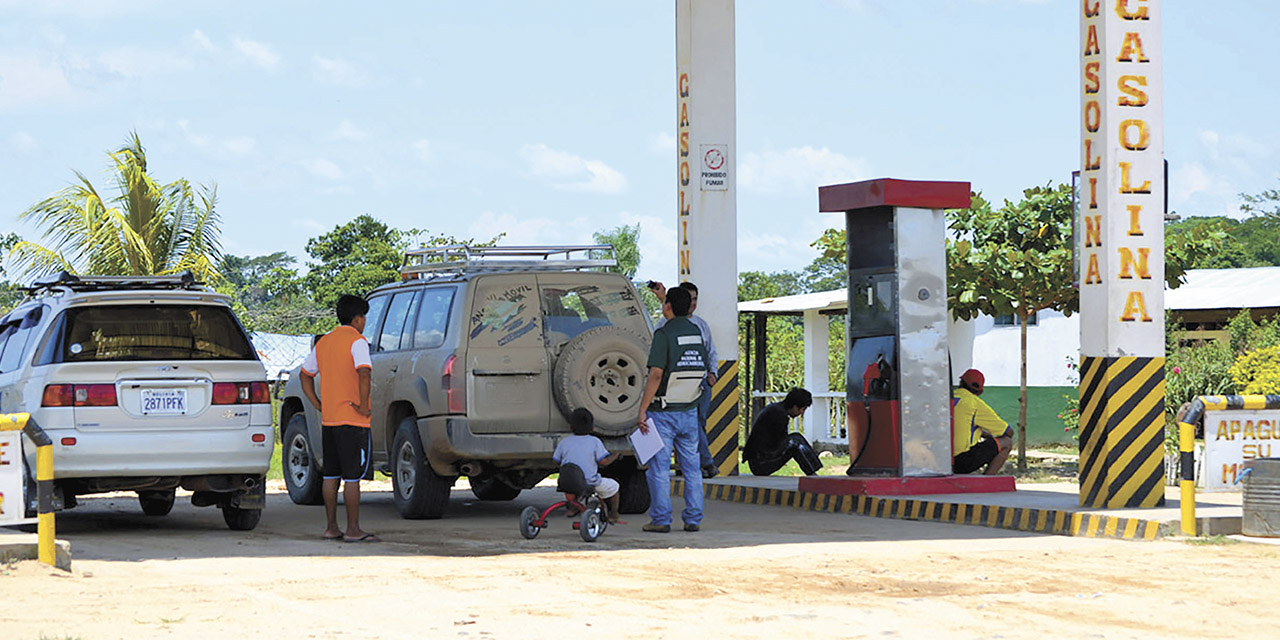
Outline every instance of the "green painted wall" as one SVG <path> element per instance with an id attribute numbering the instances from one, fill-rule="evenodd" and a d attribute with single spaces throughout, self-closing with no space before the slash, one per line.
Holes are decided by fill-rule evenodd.
<path id="1" fill-rule="evenodd" d="M 1062 420 L 1057 417 L 1065 408 L 1064 394 L 1075 394 L 1079 392 L 1076 387 L 1028 387 L 1027 434 L 1028 445 L 1035 445 L 1053 443 L 1076 443 L 1073 434 L 1065 432 Z M 1003 419 L 1016 429 L 1019 412 L 1019 388 L 987 386 L 981 396 Z"/>

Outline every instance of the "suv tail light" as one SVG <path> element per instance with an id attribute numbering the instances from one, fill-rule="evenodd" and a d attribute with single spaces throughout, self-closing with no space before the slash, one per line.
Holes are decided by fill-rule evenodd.
<path id="1" fill-rule="evenodd" d="M 214 383 L 212 391 L 212 405 L 253 404 L 270 404 L 269 384 L 260 380 L 255 382 L 233 383 Z"/>
<path id="2" fill-rule="evenodd" d="M 457 361 L 456 355 L 451 355 L 445 363 L 442 374 L 442 387 L 445 389 L 448 413 L 466 413 L 465 376 L 461 371 L 454 372 Z"/>
<path id="3" fill-rule="evenodd" d="M 46 386 L 43 393 L 42 406 L 47 407 L 96 407 L 117 406 L 115 384 L 93 384 L 83 385 L 57 384 Z"/>

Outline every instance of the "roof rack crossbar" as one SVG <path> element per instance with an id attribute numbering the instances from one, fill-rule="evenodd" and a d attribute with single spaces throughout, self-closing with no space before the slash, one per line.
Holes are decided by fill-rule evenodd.
<path id="1" fill-rule="evenodd" d="M 615 249 L 610 244 L 592 245 L 502 246 L 479 246 L 457 244 L 435 247 L 425 247 L 407 251 L 401 271 L 402 278 L 498 271 L 557 271 L 608 268 L 617 265 Z"/>
<path id="2" fill-rule="evenodd" d="M 63 271 L 53 276 L 37 281 L 22 289 L 30 295 L 59 289 L 80 291 L 151 289 L 204 289 L 205 283 L 196 280 L 190 270 L 168 275 L 126 276 L 78 275 Z"/>

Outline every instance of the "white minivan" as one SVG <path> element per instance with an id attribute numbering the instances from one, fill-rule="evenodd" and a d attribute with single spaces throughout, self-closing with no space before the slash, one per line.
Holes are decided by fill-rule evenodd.
<path id="1" fill-rule="evenodd" d="M 219 506 L 228 528 L 247 531 L 257 526 L 265 500 L 265 477 L 274 445 L 271 399 L 265 371 L 247 335 L 231 309 L 230 299 L 195 281 L 191 274 L 137 277 L 78 276 L 63 274 L 28 287 L 28 297 L 0 320 L 0 413 L 28 412 L 50 437 L 54 448 L 55 509 L 74 507 L 78 495 L 123 491 L 135 491 L 144 514 L 163 517 L 172 509 L 178 487 L 191 491 L 194 506 Z M 28 516 L 35 511 L 35 447 L 24 441 Z"/>

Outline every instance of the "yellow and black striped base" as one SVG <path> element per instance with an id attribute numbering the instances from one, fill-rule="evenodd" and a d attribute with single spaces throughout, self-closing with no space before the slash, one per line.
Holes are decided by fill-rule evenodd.
<path id="1" fill-rule="evenodd" d="M 1084 357 L 1080 366 L 1079 502 L 1081 506 L 1106 508 L 1163 506 L 1164 502 L 1164 401 L 1165 395 L 1164 358 L 1138 357 Z"/>
<path id="2" fill-rule="evenodd" d="M 1137 540 L 1151 540 L 1176 533 L 1178 524 L 1104 514 L 1075 512 L 1065 509 L 1029 508 L 961 503 L 942 500 L 899 497 L 879 497 L 860 495 L 833 495 L 772 488 L 741 486 L 704 481 L 703 489 L 706 499 L 761 505 L 782 506 L 808 511 L 851 514 L 875 517 L 974 525 L 1020 531 L 1072 536 Z M 683 496 L 683 480 L 672 478 L 672 496 Z"/>
<path id="3" fill-rule="evenodd" d="M 721 476 L 738 475 L 739 457 L 739 370 L 737 361 L 721 361 L 719 365 L 717 380 L 713 388 L 709 414 L 706 424 L 709 448 Z"/>

